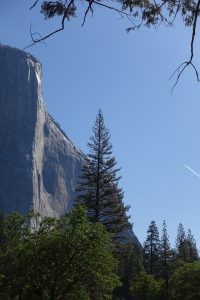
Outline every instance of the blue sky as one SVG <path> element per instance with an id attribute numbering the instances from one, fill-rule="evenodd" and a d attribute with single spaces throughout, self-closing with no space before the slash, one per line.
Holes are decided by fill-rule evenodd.
<path id="1" fill-rule="evenodd" d="M 66 30 L 47 40 L 46 45 L 40 44 L 27 50 L 41 61 L 43 68 L 43 93 L 47 109 L 60 124 L 67 134 L 78 147 L 87 153 L 86 145 L 91 134 L 91 129 L 99 107 L 103 111 L 106 125 L 110 130 L 114 153 L 123 177 L 121 183 L 125 193 L 125 203 L 131 205 L 130 213 L 135 232 L 142 243 L 146 236 L 146 232 L 151 220 L 155 220 L 160 230 L 163 220 L 167 221 L 168 231 L 172 245 L 176 234 L 178 225 L 181 221 L 186 229 L 191 228 L 200 248 L 200 221 L 199 217 L 200 205 L 200 179 L 183 166 L 187 164 L 196 171 L 200 173 L 200 108 L 199 85 L 196 81 L 193 71 L 189 69 L 184 73 L 172 96 L 171 89 L 173 82 L 168 79 L 177 66 L 188 58 L 190 41 L 191 29 L 182 27 L 180 21 L 173 29 L 160 26 L 158 30 L 152 29 L 144 29 L 127 34 L 125 30 L 129 25 L 126 19 L 122 19 L 117 15 L 103 9 L 94 12 L 94 17 L 89 17 L 84 27 L 81 26 L 82 19 L 78 18 L 66 24 Z M 27 10 L 33 1 L 20 1 L 2 0 L 0 15 L 0 42 L 22 49 L 30 43 L 30 24 L 32 23 L 34 31 L 44 34 L 58 25 L 58 20 L 44 22 L 38 8 L 32 11 Z M 199 44 L 196 43 L 196 65 L 199 66 Z"/>

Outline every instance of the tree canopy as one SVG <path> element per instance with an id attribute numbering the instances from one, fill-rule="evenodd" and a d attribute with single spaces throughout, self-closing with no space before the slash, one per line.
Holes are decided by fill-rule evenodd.
<path id="1" fill-rule="evenodd" d="M 118 277 L 115 273 L 116 267 L 116 263 L 112 254 L 112 247 L 110 238 L 104 227 L 100 224 L 91 225 L 88 221 L 85 212 L 83 208 L 76 208 L 59 220 L 52 218 L 45 218 L 41 223 L 37 232 L 30 229 L 30 217 L 24 217 L 16 213 L 6 217 L 2 225 L 3 240 L 0 246 L 0 298 L 5 300 L 18 299 L 42 299 L 40 300 L 50 299 L 54 300 L 59 299 L 81 299 L 85 300 L 92 299 L 110 299 L 114 288 L 120 285 Z"/>
<path id="2" fill-rule="evenodd" d="M 131 291 L 134 298 L 134 299 L 139 300 L 157 300 L 159 299 L 160 291 L 160 286 L 158 282 L 150 275 L 146 274 L 145 272 L 141 272 L 135 279 L 131 287 Z"/>
<path id="3" fill-rule="evenodd" d="M 194 262 L 192 263 L 187 263 L 182 266 L 176 270 L 171 280 L 172 298 L 172 299 L 177 300 L 183 300 L 181 299 L 188 300 L 195 300 L 199 299 L 200 291 L 200 283 L 199 285 L 200 279 L 200 263 L 198 262 Z"/>
<path id="4" fill-rule="evenodd" d="M 121 0 L 117 1 L 91 0 L 82 0 L 83 7 L 80 2 L 76 0 L 59 0 L 53 1 L 39 0 L 35 0 L 30 8 L 31 9 L 39 6 L 41 14 L 43 15 L 45 20 L 57 17 L 61 18 L 60 27 L 41 37 L 37 38 L 34 33 L 31 33 L 32 41 L 33 43 L 29 46 L 42 41 L 59 32 L 65 29 L 65 23 L 78 16 L 78 17 L 82 18 L 82 26 L 85 24 L 88 14 L 94 14 L 97 8 L 102 8 L 110 10 L 119 15 L 128 19 L 130 26 L 125 30 L 129 31 L 139 29 L 142 27 L 157 27 L 162 24 L 168 27 L 174 26 L 176 19 L 181 19 L 184 26 L 191 27 L 192 29 L 189 58 L 180 65 L 174 72 L 171 77 L 176 76 L 176 80 L 173 87 L 175 87 L 181 75 L 188 66 L 192 67 L 196 75 L 197 80 L 199 81 L 199 76 L 198 71 L 193 63 L 194 53 L 194 45 L 200 8 L 200 0 L 157 0 L 159 1 L 151 0 Z"/>

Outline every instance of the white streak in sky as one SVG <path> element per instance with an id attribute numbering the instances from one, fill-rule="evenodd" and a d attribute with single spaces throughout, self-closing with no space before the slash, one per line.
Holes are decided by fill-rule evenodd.
<path id="1" fill-rule="evenodd" d="M 188 166 L 189 165 L 184 164 L 185 167 L 194 174 L 198 177 L 200 178 L 200 174 L 199 174 L 193 170 L 193 169 Z"/>

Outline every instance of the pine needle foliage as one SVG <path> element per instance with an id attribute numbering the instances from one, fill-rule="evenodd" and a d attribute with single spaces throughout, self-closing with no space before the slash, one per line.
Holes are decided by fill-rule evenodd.
<path id="1" fill-rule="evenodd" d="M 199 259 L 197 245 L 196 247 L 196 242 L 189 228 L 187 235 L 186 234 L 183 225 L 180 223 L 178 227 L 178 229 L 176 241 L 176 255 L 178 260 L 180 260 L 190 263 L 188 262 L 193 262 L 198 260 Z"/>
<path id="2" fill-rule="evenodd" d="M 165 280 L 163 281 L 165 282 L 164 287 L 165 299 L 169 300 L 169 279 L 172 272 L 173 260 L 173 253 L 170 246 L 169 237 L 167 232 L 167 228 L 165 220 L 163 223 L 162 236 L 161 235 L 160 249 L 160 277 Z"/>
<path id="3" fill-rule="evenodd" d="M 155 221 L 151 221 L 151 223 L 147 231 L 147 236 L 146 240 L 144 244 L 144 265 L 147 273 L 153 275 L 157 277 L 158 272 L 159 268 L 160 254 L 160 242 L 158 229 L 156 225 Z"/>
<path id="4" fill-rule="evenodd" d="M 87 209 L 87 213 L 89 220 L 93 223 L 102 223 L 112 235 L 113 239 L 116 243 L 123 243 L 128 235 L 127 233 L 132 227 L 129 222 L 129 218 L 126 214 L 130 207 L 124 205 L 123 200 L 123 190 L 117 186 L 121 177 L 117 175 L 120 169 L 116 167 L 116 161 L 112 153 L 112 146 L 110 142 L 110 136 L 109 131 L 105 126 L 102 112 L 99 109 L 93 129 L 93 133 L 88 144 L 88 147 L 90 151 L 82 170 L 82 174 L 79 181 L 79 185 L 78 189 L 79 195 L 75 201 L 75 205 L 84 205 Z"/>
<path id="5" fill-rule="evenodd" d="M 196 244 L 196 242 L 192 233 L 190 229 L 188 231 L 186 240 L 187 240 L 188 256 L 188 262 L 193 263 L 191 262 L 198 261 L 199 259 L 199 255 L 198 250 Z"/>

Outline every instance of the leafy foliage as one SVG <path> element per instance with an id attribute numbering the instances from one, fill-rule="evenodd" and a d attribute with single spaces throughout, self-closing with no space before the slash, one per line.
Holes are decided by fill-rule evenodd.
<path id="1" fill-rule="evenodd" d="M 104 227 L 99 224 L 92 225 L 88 223 L 84 208 L 76 208 L 69 214 L 59 220 L 48 218 L 44 219 L 37 232 L 30 232 L 30 226 L 26 226 L 25 218 L 17 214 L 12 215 L 6 219 L 5 226 L 5 233 L 6 239 L 3 245 L 4 251 L 1 252 L 0 259 L 0 299 L 6 299 L 75 299 L 110 299 L 114 288 L 120 285 L 119 278 L 115 275 L 116 263 L 112 255 L 112 248 L 109 236 Z M 13 223 L 19 224 L 17 237 L 14 237 L 14 226 L 6 226 Z M 25 236 L 24 234 L 25 227 L 27 233 Z"/>
<path id="2" fill-rule="evenodd" d="M 158 300 L 160 296 L 160 287 L 159 282 L 155 280 L 152 276 L 142 272 L 136 277 L 132 285 L 131 290 L 135 300 Z"/>
<path id="3" fill-rule="evenodd" d="M 192 263 L 187 263 L 182 266 L 175 271 L 174 275 L 171 280 L 171 286 L 172 298 L 175 300 L 197 300 L 199 299 L 200 291 L 200 283 L 199 285 L 200 279 L 200 263 L 198 262 L 194 262 Z"/>

